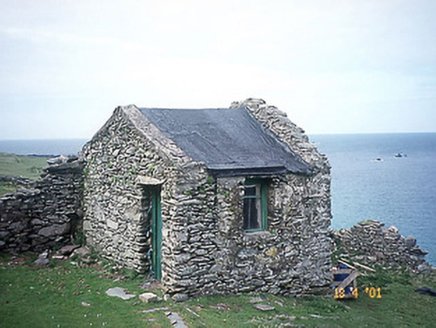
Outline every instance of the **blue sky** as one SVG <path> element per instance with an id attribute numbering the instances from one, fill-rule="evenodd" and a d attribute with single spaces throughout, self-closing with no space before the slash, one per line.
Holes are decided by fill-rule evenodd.
<path id="1" fill-rule="evenodd" d="M 12 1 L 0 0 L 0 139 L 90 138 L 110 116 L 116 106 L 132 104 L 142 107 L 200 108 L 211 107 L 228 107 L 232 101 L 253 97 L 260 98 L 288 113 L 289 118 L 310 134 L 335 133 L 436 132 L 436 0 L 394 1 L 385 0 L 277 1 L 143 1 L 72 1 L 66 0 Z"/>

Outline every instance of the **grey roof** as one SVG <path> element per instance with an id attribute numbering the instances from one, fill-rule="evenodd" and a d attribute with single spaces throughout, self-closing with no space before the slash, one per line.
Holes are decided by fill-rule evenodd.
<path id="1" fill-rule="evenodd" d="M 239 108 L 183 109 L 139 108 L 143 115 L 190 157 L 196 161 L 204 162 L 207 168 L 216 175 L 223 176 L 250 175 L 278 174 L 289 172 L 299 174 L 310 174 L 312 167 L 296 154 L 285 144 L 278 140 L 276 136 L 268 129 L 262 126 L 244 106 Z"/>

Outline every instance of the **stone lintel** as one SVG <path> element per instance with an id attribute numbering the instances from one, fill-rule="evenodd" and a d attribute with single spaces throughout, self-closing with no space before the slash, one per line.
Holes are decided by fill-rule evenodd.
<path id="1" fill-rule="evenodd" d="M 152 185 L 154 186 L 161 185 L 165 182 L 164 180 L 160 180 L 152 177 L 144 176 L 138 176 L 136 179 L 136 183 L 139 185 Z"/>

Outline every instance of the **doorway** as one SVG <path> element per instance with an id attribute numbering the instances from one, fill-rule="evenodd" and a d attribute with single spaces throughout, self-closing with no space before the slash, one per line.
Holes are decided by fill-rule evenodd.
<path id="1" fill-rule="evenodd" d="M 143 185 L 143 196 L 142 200 L 143 216 L 142 232 L 146 238 L 146 253 L 147 255 L 145 259 L 148 263 L 149 267 L 150 278 L 153 278 L 157 280 L 161 280 L 161 260 L 162 238 L 161 200 L 161 190 L 160 185 Z"/>
<path id="2" fill-rule="evenodd" d="M 152 267 L 154 275 L 156 280 L 161 280 L 161 260 L 162 238 L 162 228 L 161 209 L 161 205 L 160 186 L 153 186 L 151 189 L 151 211 L 152 215 L 151 220 L 151 227 L 152 255 Z"/>

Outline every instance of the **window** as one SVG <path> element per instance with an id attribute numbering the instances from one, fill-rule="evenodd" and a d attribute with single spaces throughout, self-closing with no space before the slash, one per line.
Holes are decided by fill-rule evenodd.
<path id="1" fill-rule="evenodd" d="M 264 181 L 257 179 L 247 179 L 245 183 L 245 189 L 243 199 L 243 229 L 246 231 L 257 231 L 266 230 L 267 226 L 267 187 Z"/>

